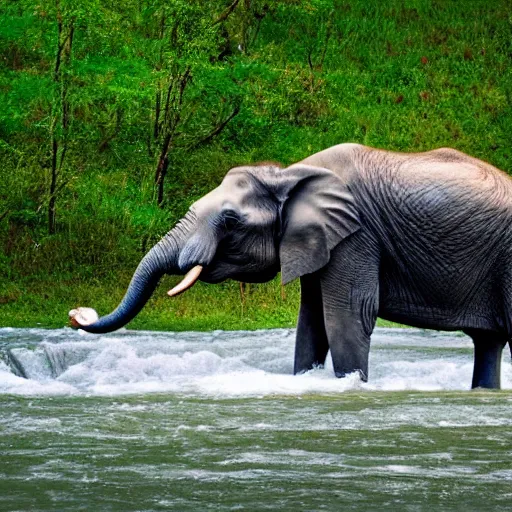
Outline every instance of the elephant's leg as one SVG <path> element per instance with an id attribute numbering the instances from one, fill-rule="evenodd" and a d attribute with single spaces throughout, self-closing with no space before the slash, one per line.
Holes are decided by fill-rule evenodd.
<path id="1" fill-rule="evenodd" d="M 463 332 L 472 337 L 474 345 L 474 367 L 472 383 L 472 388 L 483 388 L 500 389 L 501 363 L 502 351 L 508 340 L 504 335 L 495 332 L 476 329 L 468 329 Z"/>
<path id="2" fill-rule="evenodd" d="M 325 329 L 320 282 L 320 277 L 316 274 L 310 274 L 301 277 L 301 302 L 296 337 L 294 368 L 294 374 L 306 372 L 317 365 L 323 365 L 329 348 Z"/>
<path id="3" fill-rule="evenodd" d="M 340 309 L 336 310 L 331 308 L 326 313 L 326 329 L 328 334 L 329 342 L 335 375 L 340 378 L 357 371 L 364 382 L 368 381 L 368 366 L 370 342 L 370 336 L 362 327 L 362 323 L 359 316 L 349 311 Z"/>
<path id="4" fill-rule="evenodd" d="M 379 275 L 379 252 L 363 232 L 358 232 L 339 244 L 332 252 L 329 264 L 322 273 L 321 284 L 325 325 L 335 373 L 337 377 L 343 377 L 347 374 L 358 371 L 363 381 L 368 380 L 368 363 L 371 334 L 374 328 L 378 311 Z"/>

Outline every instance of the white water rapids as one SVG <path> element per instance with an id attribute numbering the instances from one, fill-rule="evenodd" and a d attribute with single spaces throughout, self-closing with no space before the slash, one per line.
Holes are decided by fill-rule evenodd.
<path id="1" fill-rule="evenodd" d="M 440 333 L 411 329 L 376 329 L 372 339 L 369 383 L 361 383 L 356 374 L 343 379 L 335 379 L 329 355 L 325 368 L 318 368 L 303 375 L 293 376 L 294 330 L 276 330 L 241 332 L 174 333 L 124 330 L 108 335 L 94 335 L 65 328 L 57 330 L 1 328 L 0 333 L 0 393 L 26 395 L 118 395 L 168 392 L 190 396 L 243 397 L 337 393 L 353 390 L 418 390 L 425 391 L 470 389 L 473 361 L 472 341 L 459 333 Z M 512 368 L 508 346 L 504 351 L 502 370 L 502 389 L 512 389 Z"/>
<path id="2" fill-rule="evenodd" d="M 277 330 L 246 332 L 176 333 L 123 331 L 101 336 L 68 329 L 0 329 L 0 455 L 0 509 L 50 511 L 102 510 L 249 511 L 346 510 L 510 510 L 512 463 L 512 392 L 470 391 L 473 362 L 472 340 L 462 335 L 407 329 L 377 329 L 372 339 L 369 382 L 363 385 L 355 375 L 337 380 L 328 357 L 327 367 L 293 377 L 294 330 Z M 502 387 L 512 389 L 512 368 L 508 346 L 503 356 Z"/>

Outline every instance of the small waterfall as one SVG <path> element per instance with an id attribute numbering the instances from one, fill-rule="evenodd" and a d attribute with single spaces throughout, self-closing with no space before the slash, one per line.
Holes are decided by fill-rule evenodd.
<path id="1" fill-rule="evenodd" d="M 43 350 L 39 347 L 34 350 L 27 348 L 14 348 L 6 350 L 7 362 L 14 374 L 29 379 L 44 380 L 51 379 L 53 374 L 49 363 Z"/>
<path id="2" fill-rule="evenodd" d="M 54 379 L 58 377 L 63 373 L 71 366 L 84 360 L 90 352 L 90 349 L 86 349 L 76 346 L 71 350 L 63 344 L 58 344 L 42 342 L 35 349 L 27 348 L 17 348 L 7 349 L 4 354 L 5 361 L 15 375 L 28 379 L 43 380 Z"/>
<path id="3" fill-rule="evenodd" d="M 67 370 L 66 369 L 77 361 L 76 353 L 68 350 L 64 346 L 48 343 L 42 343 L 41 345 L 53 378 L 56 378 Z"/>
<path id="4" fill-rule="evenodd" d="M 19 349 L 8 349 L 3 355 L 6 363 L 11 369 L 14 374 L 20 377 L 28 378 L 26 371 L 23 364 L 21 362 L 16 353 Z"/>

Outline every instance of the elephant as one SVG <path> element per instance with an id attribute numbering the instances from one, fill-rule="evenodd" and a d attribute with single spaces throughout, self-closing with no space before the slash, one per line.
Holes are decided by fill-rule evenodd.
<path id="1" fill-rule="evenodd" d="M 168 294 L 181 293 L 199 279 L 214 284 L 229 278 L 245 282 L 266 282 L 280 273 L 284 284 L 300 278 L 301 297 L 296 336 L 294 370 L 295 375 L 323 365 L 330 349 L 335 374 L 338 378 L 357 371 L 363 381 L 367 381 L 370 339 L 377 317 L 416 327 L 450 331 L 461 330 L 472 338 L 474 346 L 473 388 L 500 388 L 501 351 L 512 336 L 512 179 L 494 166 L 453 149 L 445 148 L 415 153 L 399 153 L 346 142 L 329 148 L 285 168 L 272 162 L 230 169 L 220 185 L 193 204 L 183 218 L 143 257 L 119 306 L 111 314 L 92 320 L 81 307 L 70 312 L 72 324 L 89 332 L 103 333 L 119 329 L 136 316 L 153 293 L 162 274 L 186 274 L 184 280 Z"/>

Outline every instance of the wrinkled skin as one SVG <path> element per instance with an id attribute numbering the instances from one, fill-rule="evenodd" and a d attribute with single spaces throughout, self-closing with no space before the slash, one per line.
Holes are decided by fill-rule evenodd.
<path id="1" fill-rule="evenodd" d="M 140 264 L 123 301 L 114 312 L 89 325 L 75 324 L 91 332 L 107 332 L 123 326 L 140 311 L 164 273 L 182 274 L 199 264 L 203 267 L 200 279 L 213 284 L 229 278 L 247 282 L 269 281 L 281 270 L 284 283 L 300 277 L 302 294 L 296 339 L 295 374 L 323 364 L 330 348 L 335 374 L 340 377 L 357 370 L 367 380 L 370 339 L 377 316 L 414 326 L 444 330 L 462 330 L 472 337 L 476 349 L 472 387 L 500 388 L 500 365 L 502 349 L 511 338 L 512 298 L 512 179 L 488 164 L 449 148 L 414 154 L 393 153 L 353 144 L 341 144 L 316 154 L 285 169 L 270 165 L 234 168 L 226 176 L 220 186 L 196 202 L 181 222 L 150 250 Z"/>

